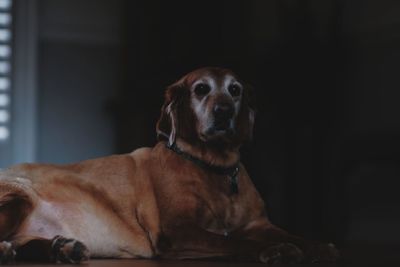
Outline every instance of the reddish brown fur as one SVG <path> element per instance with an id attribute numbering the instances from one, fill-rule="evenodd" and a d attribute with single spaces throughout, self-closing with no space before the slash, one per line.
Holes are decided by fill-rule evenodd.
<path id="1" fill-rule="evenodd" d="M 216 257 L 222 258 L 270 262 L 278 254 L 281 261 L 301 261 L 304 255 L 309 259 L 331 260 L 336 258 L 336 252 L 333 248 L 291 236 L 271 224 L 265 215 L 264 204 L 242 164 L 238 175 L 239 194 L 231 193 L 229 179 L 197 166 L 165 147 L 165 141 L 161 141 L 153 148 L 143 148 L 128 154 L 95 159 L 69 165 L 31 164 L 18 165 L 0 173 L 0 236 L 5 240 L 22 240 L 14 243 L 22 248 L 32 240 L 50 240 L 56 233 L 83 241 L 95 257 L 157 257 L 174 259 Z M 168 88 L 160 119 L 157 125 L 158 131 L 169 135 L 171 131 L 171 119 L 166 110 L 169 104 L 177 122 L 176 140 L 179 146 L 187 152 L 210 163 L 225 166 L 230 165 L 238 160 L 240 144 L 251 137 L 252 123 L 248 119 L 251 108 L 248 88 L 243 93 L 242 104 L 238 117 L 237 134 L 224 144 L 204 143 L 199 140 L 195 125 L 197 119 L 190 107 L 189 86 L 204 74 L 212 75 L 220 83 L 226 73 L 236 77 L 230 70 L 215 68 L 205 68 L 190 73 Z M 302 251 L 284 244 L 295 243 Z M 229 236 L 223 236 L 224 232 L 229 232 Z"/>

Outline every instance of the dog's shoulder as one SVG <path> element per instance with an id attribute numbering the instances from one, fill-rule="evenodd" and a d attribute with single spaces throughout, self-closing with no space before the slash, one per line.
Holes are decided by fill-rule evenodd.
<path id="1" fill-rule="evenodd" d="M 135 150 L 130 153 L 129 156 L 135 160 L 141 161 L 149 159 L 151 154 L 153 150 L 152 148 L 148 147 L 143 147 Z"/>

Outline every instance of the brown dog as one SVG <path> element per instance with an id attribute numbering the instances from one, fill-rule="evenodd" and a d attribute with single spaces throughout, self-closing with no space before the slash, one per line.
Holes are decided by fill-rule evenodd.
<path id="1" fill-rule="evenodd" d="M 200 258 L 217 258 L 264 262 L 268 263 L 336 260 L 338 253 L 333 246 L 310 242 L 290 235 L 271 224 L 265 215 L 264 204 L 243 166 L 239 162 L 239 148 L 242 143 L 251 138 L 254 119 L 254 112 L 250 101 L 248 88 L 229 70 L 217 68 L 204 68 L 189 73 L 167 89 L 165 102 L 157 128 L 160 141 L 155 147 L 139 149 L 129 154 L 95 159 L 69 165 L 25 164 L 15 166 L 0 172 L 0 239 L 0 253 L 2 261 L 16 259 L 68 262 L 77 263 L 88 259 L 90 250 L 92 257 L 133 258 L 164 258 L 177 259 Z"/>

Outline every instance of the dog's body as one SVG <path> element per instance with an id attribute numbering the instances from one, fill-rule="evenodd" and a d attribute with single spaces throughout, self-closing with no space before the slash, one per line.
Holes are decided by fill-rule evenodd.
<path id="1" fill-rule="evenodd" d="M 17 258 L 79 262 L 88 258 L 88 249 L 93 257 L 132 258 L 152 258 L 156 257 L 177 259 L 194 258 L 218 258 L 273 262 L 277 261 L 330 260 L 337 258 L 337 251 L 332 247 L 306 241 L 289 235 L 271 224 L 265 215 L 263 202 L 243 166 L 239 162 L 239 146 L 251 133 L 254 115 L 249 105 L 244 87 L 232 72 L 221 69 L 201 69 L 186 76 L 168 89 L 165 103 L 157 129 L 160 137 L 165 136 L 167 140 L 161 141 L 153 148 L 141 148 L 129 154 L 113 156 L 66 165 L 25 164 L 14 166 L 0 173 L 0 238 L 6 242 L 0 243 L 0 250 L 5 261 L 17 252 Z M 183 112 L 184 107 L 193 111 Z"/>
<path id="2" fill-rule="evenodd" d="M 220 179 L 213 174 L 200 169 L 193 169 L 192 164 L 166 148 L 164 143 L 159 143 L 156 147 L 140 149 L 130 154 L 96 159 L 66 166 L 30 164 L 19 165 L 2 174 L 5 178 L 14 177 L 10 182 L 2 180 L 2 188 L 10 187 L 9 192 L 15 192 L 14 188 L 20 190 L 18 194 L 25 194 L 33 206 L 18 231 L 18 236 L 36 236 L 50 239 L 57 235 L 71 237 L 83 241 L 94 257 L 153 257 L 157 255 L 157 244 L 162 228 L 167 227 L 169 223 L 176 224 L 185 223 L 185 220 L 193 220 L 202 229 L 217 234 L 238 230 L 252 220 L 260 219 L 263 211 L 263 204 L 244 170 L 240 170 L 239 181 L 240 194 L 231 195 L 228 179 Z M 210 256 L 207 254 L 203 255 L 200 250 L 197 256 Z M 176 255 L 183 258 L 187 255 Z"/>

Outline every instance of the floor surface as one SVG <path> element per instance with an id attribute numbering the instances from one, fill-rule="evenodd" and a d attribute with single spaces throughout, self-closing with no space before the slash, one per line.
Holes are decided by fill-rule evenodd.
<path id="1" fill-rule="evenodd" d="M 276 267 L 312 267 L 375 267 L 400 266 L 400 246 L 396 245 L 377 245 L 373 246 L 357 245 L 341 249 L 343 257 L 342 261 L 338 263 L 301 264 L 295 265 L 276 265 Z M 38 266 L 55 267 L 73 266 L 90 267 L 252 267 L 267 266 L 260 263 L 247 263 L 212 261 L 181 261 L 159 260 L 121 260 L 105 259 L 103 260 L 93 259 L 88 262 L 77 265 L 46 264 L 36 263 L 17 263 L 13 265 L 28 267 Z"/>
<path id="2" fill-rule="evenodd" d="M 91 261 L 77 265 L 46 264 L 24 264 L 20 263 L 16 264 L 17 266 L 32 267 L 44 266 L 49 267 L 62 267 L 66 266 L 85 267 L 254 267 L 267 266 L 260 263 L 240 263 L 222 262 L 200 261 L 167 261 L 145 260 L 91 260 Z M 394 266 L 398 267 L 400 265 L 395 263 L 379 264 L 369 263 L 371 264 L 361 263 L 334 263 L 336 264 L 331 263 L 327 264 L 323 263 L 317 264 L 304 264 L 282 265 L 274 265 L 274 267 L 297 267 L 295 266 L 304 267 L 352 267 L 350 266 L 358 267 L 362 267 L 375 266 L 379 267 Z"/>

